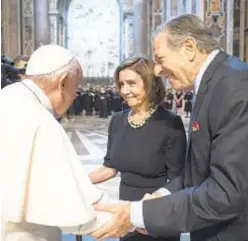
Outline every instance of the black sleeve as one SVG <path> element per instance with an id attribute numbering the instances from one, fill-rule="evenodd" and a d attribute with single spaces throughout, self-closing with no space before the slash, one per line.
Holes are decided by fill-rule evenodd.
<path id="1" fill-rule="evenodd" d="M 170 180 L 169 181 L 164 187 L 165 188 L 172 193 L 182 190 L 184 187 L 184 169 L 185 171 L 184 167 L 177 176 Z"/>
<path id="2" fill-rule="evenodd" d="M 200 185 L 185 189 L 162 198 L 152 200 L 144 201 L 143 210 L 145 225 L 149 233 L 155 236 L 172 236 L 184 232 L 190 232 L 209 227 L 238 217 L 243 214 L 248 202 L 248 165 L 247 158 L 248 136 L 248 130 L 247 126 L 248 120 L 248 97 L 247 93 L 248 85 L 248 78 L 243 81 L 238 80 L 234 83 L 240 82 L 235 89 L 228 90 L 220 96 L 218 104 L 212 105 L 212 109 L 219 107 L 220 112 L 216 119 L 216 127 L 213 136 L 210 152 L 210 158 L 209 162 L 210 174 Z"/>
<path id="3" fill-rule="evenodd" d="M 103 164 L 105 167 L 114 168 L 111 162 L 110 153 L 112 140 L 111 136 L 112 138 L 113 129 L 113 125 L 115 117 L 116 116 L 113 116 L 110 121 L 108 128 L 108 134 L 107 149 L 106 155 L 105 155 Z"/>
<path id="4" fill-rule="evenodd" d="M 185 155 L 187 142 L 185 132 L 184 126 L 182 120 L 180 116 L 176 116 L 173 120 L 173 126 L 171 130 L 170 131 L 170 135 L 168 139 L 165 152 L 166 158 L 166 162 L 168 177 L 169 181 L 177 177 L 181 172 L 184 167 L 185 161 Z"/>

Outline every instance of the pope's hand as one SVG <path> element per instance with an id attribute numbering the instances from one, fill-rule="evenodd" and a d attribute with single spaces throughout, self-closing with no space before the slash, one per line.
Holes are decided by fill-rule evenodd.
<path id="1" fill-rule="evenodd" d="M 121 202 L 123 203 L 115 204 L 99 204 L 94 206 L 96 211 L 100 211 L 112 213 L 112 217 L 110 221 L 109 221 L 100 228 L 92 233 L 90 235 L 94 237 L 98 240 L 102 240 L 106 238 L 115 237 L 122 237 L 126 235 L 133 227 L 133 226 L 130 221 L 130 207 L 131 203 L 129 202 Z"/>

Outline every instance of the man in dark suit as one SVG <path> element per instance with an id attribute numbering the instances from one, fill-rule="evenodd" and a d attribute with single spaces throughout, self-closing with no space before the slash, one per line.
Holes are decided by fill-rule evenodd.
<path id="1" fill-rule="evenodd" d="M 230 56 L 219 49 L 218 44 L 211 32 L 202 21 L 192 14 L 186 14 L 178 17 L 163 25 L 155 36 L 153 44 L 155 57 L 158 64 L 157 72 L 166 74 L 174 89 L 178 91 L 185 91 L 194 90 L 196 97 L 189 127 L 189 138 L 184 172 L 167 184 L 162 191 L 167 191 L 167 196 L 133 203 L 128 202 L 116 205 L 107 205 L 95 208 L 99 210 L 110 211 L 113 215 L 113 220 L 103 228 L 92 234 L 99 238 L 113 236 L 120 236 L 131 228 L 144 228 L 151 236 L 174 236 L 184 232 L 191 232 L 191 241 L 243 241 L 248 240 L 248 65 L 237 58 Z"/>

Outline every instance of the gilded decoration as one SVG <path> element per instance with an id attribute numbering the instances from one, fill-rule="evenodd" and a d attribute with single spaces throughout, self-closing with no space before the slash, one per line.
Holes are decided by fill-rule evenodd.
<path id="1" fill-rule="evenodd" d="M 213 34 L 220 43 L 222 48 L 225 49 L 226 45 L 225 33 L 226 31 L 226 15 L 225 11 L 226 7 L 226 0 L 207 0 L 205 3 L 206 14 L 205 17 L 205 21 L 209 28 L 212 30 Z"/>
<path id="2" fill-rule="evenodd" d="M 27 55 L 31 55 L 35 48 L 34 45 L 34 4 L 33 0 L 23 0 L 22 18 L 23 24 L 22 32 L 23 40 L 22 38 L 23 50 L 23 54 Z"/>

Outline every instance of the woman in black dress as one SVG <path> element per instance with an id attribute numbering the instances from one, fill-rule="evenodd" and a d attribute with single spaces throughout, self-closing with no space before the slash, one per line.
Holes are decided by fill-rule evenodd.
<path id="1" fill-rule="evenodd" d="M 115 79 L 117 87 L 121 95 L 130 108 L 114 115 L 111 120 L 109 127 L 109 131 L 107 152 L 102 167 L 89 174 L 92 183 L 98 183 L 110 179 L 120 172 L 121 178 L 119 197 L 122 200 L 138 201 L 142 199 L 146 193 L 153 193 L 165 185 L 165 183 L 177 176 L 184 166 L 184 160 L 186 145 L 186 140 L 184 128 L 181 118 L 173 114 L 159 105 L 164 98 L 165 92 L 164 85 L 160 77 L 154 76 L 154 64 L 151 60 L 143 58 L 135 58 L 124 61 L 117 69 L 115 75 Z M 165 238 L 154 238 L 150 236 L 143 235 L 137 232 L 133 232 L 120 239 L 128 241 L 156 241 L 179 240 L 179 237 Z"/>

